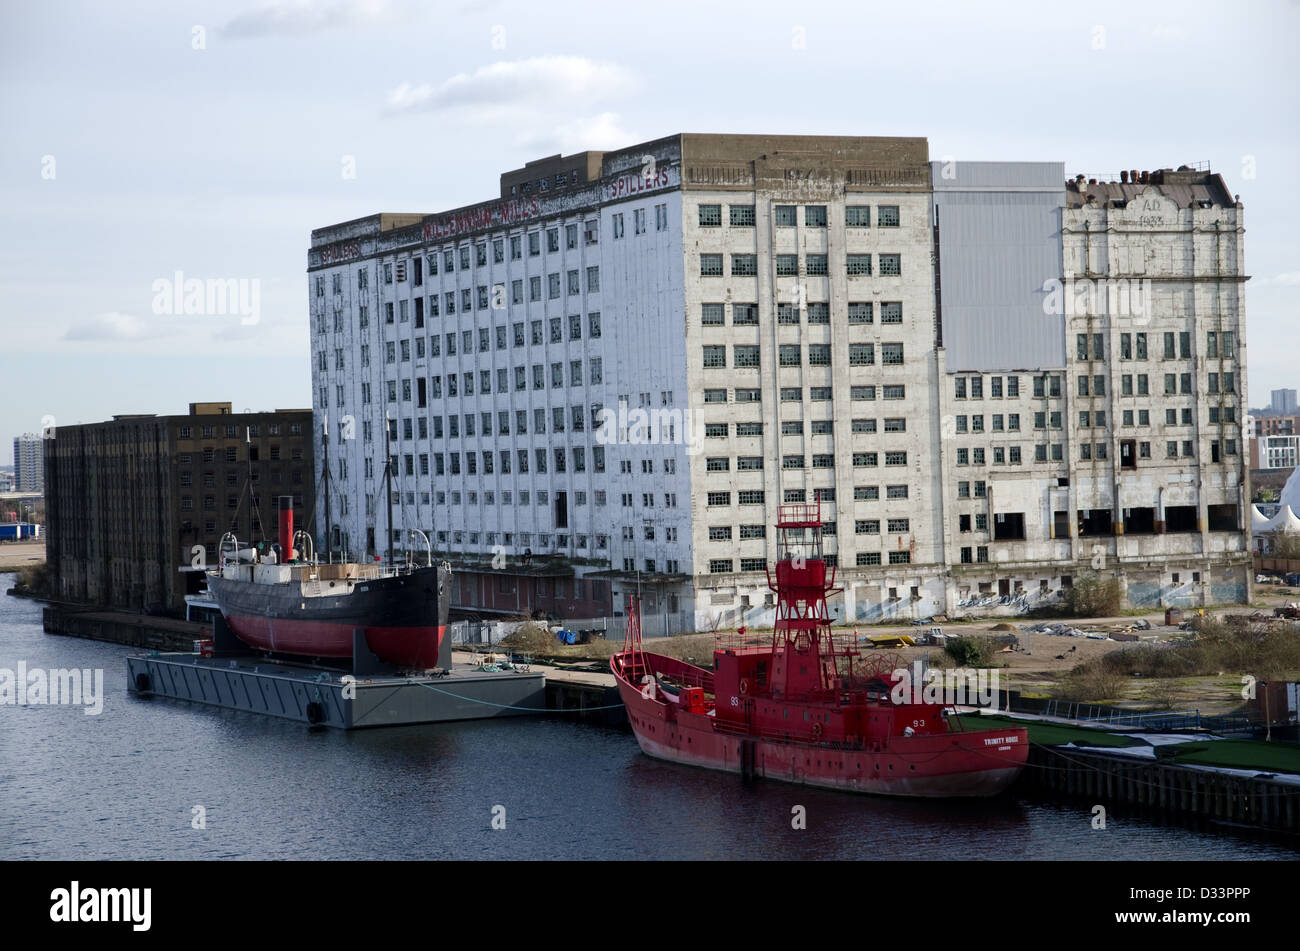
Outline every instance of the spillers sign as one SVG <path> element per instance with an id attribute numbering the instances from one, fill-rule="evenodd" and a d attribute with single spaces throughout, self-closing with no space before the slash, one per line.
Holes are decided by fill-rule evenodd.
<path id="1" fill-rule="evenodd" d="M 661 165 L 649 165 L 641 171 L 624 175 L 604 184 L 604 201 L 613 201 L 634 196 L 641 193 L 671 186 L 677 176 L 670 176 L 671 168 Z"/>
<path id="2" fill-rule="evenodd" d="M 322 265 L 345 262 L 361 257 L 361 251 L 359 243 L 355 241 L 350 241 L 327 246 L 319 251 L 320 261 Z"/>
<path id="3" fill-rule="evenodd" d="M 433 242 L 456 237 L 465 234 L 518 223 L 561 211 L 559 198 L 545 202 L 545 206 L 536 196 L 479 205 L 438 217 L 423 224 L 423 238 L 425 242 Z M 680 180 L 676 168 L 648 163 L 642 168 L 601 184 L 601 197 L 603 201 L 614 201 L 673 186 Z"/>

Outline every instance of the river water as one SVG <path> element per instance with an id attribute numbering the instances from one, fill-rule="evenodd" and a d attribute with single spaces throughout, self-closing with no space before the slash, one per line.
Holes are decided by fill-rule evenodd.
<path id="1" fill-rule="evenodd" d="M 103 710 L 92 716 L 77 706 L 0 704 L 0 859 L 318 859 L 322 858 L 591 859 L 1295 859 L 1296 850 L 1262 836 L 1209 826 L 1193 827 L 1113 810 L 1105 830 L 1092 830 L 1088 804 L 1053 802 L 1011 794 L 984 802 L 924 802 L 857 796 L 768 782 L 744 786 L 733 776 L 655 761 L 641 754 L 630 732 L 547 718 L 492 720 L 345 733 L 167 700 L 136 698 L 128 694 L 124 646 L 43 634 L 40 603 L 0 594 L 0 669 L 90 668 L 104 671 Z M 806 829 L 791 828 L 795 806 L 805 807 Z M 12 586 L 14 576 L 0 573 L 0 592 Z M 493 829 L 493 815 L 504 818 L 504 829 Z"/>

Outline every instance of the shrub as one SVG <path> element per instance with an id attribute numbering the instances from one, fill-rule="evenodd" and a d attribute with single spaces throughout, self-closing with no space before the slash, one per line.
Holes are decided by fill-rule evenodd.
<path id="1" fill-rule="evenodd" d="M 1078 665 L 1055 686 L 1054 695 L 1062 699 L 1085 701 L 1100 701 L 1121 699 L 1126 691 L 1126 680 L 1122 675 L 1094 662 Z"/>
<path id="2" fill-rule="evenodd" d="M 39 562 L 40 563 L 21 565 L 16 570 L 16 588 L 37 594 L 46 593 L 50 590 L 51 579 L 47 563 Z"/>
<path id="3" fill-rule="evenodd" d="M 1168 679 L 1163 679 L 1149 685 L 1145 692 L 1145 696 L 1157 709 L 1172 710 L 1182 702 L 1182 690 L 1176 682 Z"/>
<path id="4" fill-rule="evenodd" d="M 545 623 L 531 618 L 520 618 L 521 625 L 501 640 L 500 646 L 515 651 L 536 653 L 554 650 L 559 644 Z"/>
<path id="5" fill-rule="evenodd" d="M 1119 580 L 1114 577 L 1104 577 L 1094 573 L 1090 573 L 1077 577 L 1065 597 L 1067 613 L 1079 617 L 1097 617 L 1118 615 L 1121 609 L 1122 599 L 1122 590 Z"/>
<path id="6" fill-rule="evenodd" d="M 988 667 L 994 653 L 994 644 L 991 639 L 983 636 L 961 636 L 947 640 L 943 648 L 943 656 L 952 661 L 956 667 Z"/>
<path id="7" fill-rule="evenodd" d="M 1300 535 L 1274 534 L 1271 549 L 1272 554 L 1279 558 L 1288 559 L 1300 559 Z"/>

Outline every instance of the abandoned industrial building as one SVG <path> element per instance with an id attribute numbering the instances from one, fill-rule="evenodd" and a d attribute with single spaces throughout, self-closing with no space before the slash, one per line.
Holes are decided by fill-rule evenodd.
<path id="1" fill-rule="evenodd" d="M 221 537 L 230 531 L 244 544 L 260 542 L 275 523 L 273 496 L 290 494 L 300 523 L 314 514 L 311 412 L 305 409 L 278 409 L 273 412 L 233 412 L 230 402 L 196 402 L 183 415 L 121 414 L 106 422 L 61 426 L 44 440 L 48 514 L 47 555 L 61 598 L 136 610 L 153 609 L 183 614 L 186 596 L 200 591 L 203 566 L 216 565 Z"/>
<path id="2" fill-rule="evenodd" d="M 333 541 L 355 555 L 411 545 L 416 529 L 457 566 L 455 605 L 504 616 L 533 608 L 571 619 L 618 614 L 630 589 L 640 587 L 650 632 L 772 622 L 766 574 L 778 504 L 819 501 L 842 592 L 831 607 L 841 621 L 918 618 L 949 611 L 1011 613 L 1055 600 L 1084 571 L 1117 575 L 1130 605 L 1236 602 L 1249 596 L 1248 460 L 1242 433 L 1245 366 L 1242 206 L 1209 169 L 1185 167 L 1067 180 L 1063 163 L 930 162 L 926 139 L 680 134 L 615 151 L 548 157 L 502 175 L 497 198 L 447 213 L 377 214 L 313 231 L 308 265 L 318 469 L 325 462 L 320 421 L 329 417 Z M 385 494 L 385 442 L 392 457 L 392 524 Z"/>

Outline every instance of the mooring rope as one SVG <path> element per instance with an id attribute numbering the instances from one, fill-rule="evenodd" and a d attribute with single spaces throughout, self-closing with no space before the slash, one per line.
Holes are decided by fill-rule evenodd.
<path id="1" fill-rule="evenodd" d="M 590 711 L 619 709 L 625 707 L 622 702 L 612 705 L 590 706 L 575 708 L 541 708 L 523 707 L 511 704 L 503 704 L 455 694 L 424 682 L 418 682 L 419 685 L 454 698 L 504 709 L 510 709 L 531 712 L 553 713 L 558 712 L 575 712 L 580 713 Z"/>

